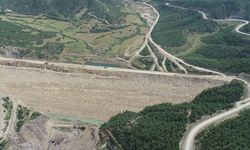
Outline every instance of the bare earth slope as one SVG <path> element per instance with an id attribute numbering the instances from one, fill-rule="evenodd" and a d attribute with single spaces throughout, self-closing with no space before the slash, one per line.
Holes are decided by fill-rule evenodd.
<path id="1" fill-rule="evenodd" d="M 77 74 L 57 72 L 39 69 L 39 66 L 44 66 L 43 62 L 32 61 L 28 62 L 11 59 L 1 59 L 0 63 L 6 65 L 14 65 L 20 67 L 4 66 L 0 66 L 0 90 L 13 96 L 20 101 L 19 103 L 23 104 L 40 112 L 49 113 L 55 113 L 59 114 L 77 116 L 85 118 L 92 118 L 104 121 L 108 120 L 112 116 L 122 111 L 128 110 L 133 111 L 139 111 L 146 106 L 157 104 L 164 102 L 180 103 L 192 100 L 201 91 L 210 87 L 218 86 L 231 79 L 218 76 L 208 76 L 182 75 L 167 73 L 140 71 L 130 70 L 128 69 L 92 67 L 69 64 L 47 64 L 47 68 L 55 68 L 60 71 L 64 71 L 82 72 Z M 21 66 L 35 66 L 38 68 L 24 68 Z"/>

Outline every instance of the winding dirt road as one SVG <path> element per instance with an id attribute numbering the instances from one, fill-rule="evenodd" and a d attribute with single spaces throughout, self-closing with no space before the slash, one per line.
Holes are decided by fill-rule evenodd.
<path id="1" fill-rule="evenodd" d="M 196 77 L 205 78 L 222 78 L 227 79 L 225 78 L 230 78 L 232 77 L 228 77 L 222 73 L 203 68 L 197 67 L 186 63 L 182 60 L 170 54 L 163 49 L 157 44 L 152 40 L 151 34 L 160 17 L 160 15 L 156 9 L 152 6 L 148 4 L 144 3 L 144 5 L 146 5 L 153 9 L 157 16 L 155 21 L 151 27 L 149 33 L 146 35 L 145 40 L 144 47 L 149 45 L 148 44 L 149 42 L 153 44 L 157 49 L 160 53 L 164 55 L 164 57 L 176 63 L 180 69 L 184 71 L 187 75 L 183 75 L 172 73 L 154 72 L 144 71 L 134 70 L 118 68 L 106 68 L 90 66 L 85 66 L 72 64 L 54 63 L 48 63 L 51 64 L 55 64 L 59 66 L 70 66 L 74 68 L 81 67 L 82 67 L 95 70 L 107 70 L 115 72 L 121 71 L 124 72 L 140 73 L 147 74 L 161 75 L 180 76 Z M 240 103 L 239 103 L 232 109 L 226 112 L 220 114 L 202 122 L 197 125 L 193 128 L 192 128 L 188 134 L 186 139 L 183 140 L 184 146 L 184 150 L 192 150 L 194 147 L 194 139 L 197 134 L 203 129 L 212 124 L 231 116 L 233 114 L 237 113 L 246 108 L 250 106 L 250 98 L 247 98 Z M 216 74 L 217 76 L 208 76 L 190 75 L 186 69 L 183 65 L 202 71 L 204 71 Z M 235 29 L 237 32 L 242 34 L 240 30 L 243 26 L 249 23 L 248 21 L 245 21 L 244 25 L 242 24 L 240 25 Z M 46 63 L 41 61 L 22 60 L 18 60 L 21 61 L 31 62 L 38 63 Z M 208 19 L 205 13 L 201 12 L 200 12 L 203 16 L 204 19 Z M 183 9 L 186 9 L 181 7 L 170 5 L 170 4 L 166 4 L 166 5 L 175 7 Z M 11 59 L 5 58 L 0 58 L 0 60 L 9 60 Z M 249 35 L 246 32 L 245 35 Z M 140 51 L 142 50 L 141 48 Z"/>
<path id="2" fill-rule="evenodd" d="M 247 25 L 248 23 L 249 25 L 249 21 L 240 19 L 212 19 L 213 21 L 220 22 L 242 22 L 241 24 L 237 25 L 235 29 L 234 30 L 238 33 L 243 35 L 250 36 L 250 34 L 245 32 L 240 31 L 240 29 Z M 203 19 L 209 20 L 209 19 L 205 13 L 201 11 L 198 11 L 201 15 L 202 13 Z"/>
<path id="3" fill-rule="evenodd" d="M 184 139 L 182 139 L 181 148 L 183 150 L 194 150 L 195 148 L 195 137 L 203 130 L 209 126 L 213 124 L 221 122 L 232 117 L 236 114 L 237 114 L 243 110 L 249 108 L 250 106 L 250 97 L 247 97 L 247 98 L 236 103 L 234 108 L 230 109 L 230 110 L 219 114 L 206 120 L 199 123 L 192 128 L 191 129 L 188 133 L 187 136 L 184 137 Z M 247 84 L 249 90 L 250 86 L 249 83 L 245 82 L 247 81 L 241 80 L 243 81 Z M 242 79 L 238 79 L 240 80 Z"/>
<path id="4" fill-rule="evenodd" d="M 225 77 L 226 76 L 222 73 L 199 67 L 189 64 L 185 62 L 181 59 L 174 56 L 169 53 L 162 48 L 161 47 L 161 46 L 154 42 L 154 41 L 151 36 L 151 34 L 153 31 L 155 27 L 159 20 L 160 16 L 159 12 L 151 5 L 146 3 L 143 3 L 143 5 L 145 5 L 149 7 L 153 10 L 156 15 L 156 16 L 155 20 L 151 26 L 149 31 L 145 38 L 145 43 L 143 44 L 148 44 L 147 46 L 151 44 L 156 48 L 159 53 L 160 54 L 164 56 L 164 61 L 167 59 L 174 63 L 178 68 L 178 69 L 182 71 L 186 74 L 188 74 L 186 67 L 189 67 L 198 71 L 205 72 L 212 74 L 223 76 Z M 166 67 L 161 67 L 159 63 L 158 64 L 158 59 L 156 55 L 152 53 L 152 54 L 156 60 L 157 58 L 156 67 L 157 65 L 159 69 L 160 67 L 159 71 L 166 70 Z M 168 4 L 169 3 L 165 4 L 168 5 Z M 145 45 L 142 46 L 145 47 Z M 161 63 L 163 64 L 162 61 Z M 149 49 L 151 49 L 150 47 Z"/>
<path id="5" fill-rule="evenodd" d="M 249 21 L 248 20 L 238 19 L 212 19 L 213 21 L 220 22 L 241 22 L 241 24 L 237 25 L 235 29 L 234 30 L 238 33 L 243 35 L 250 36 L 250 33 L 248 33 L 240 31 L 240 29 L 249 24 Z M 189 9 L 184 7 L 172 5 L 169 3 L 164 3 L 168 6 L 180 9 L 186 9 L 184 10 Z M 202 15 L 203 19 L 208 20 L 210 19 L 208 18 L 206 13 L 202 11 L 196 11 Z"/>

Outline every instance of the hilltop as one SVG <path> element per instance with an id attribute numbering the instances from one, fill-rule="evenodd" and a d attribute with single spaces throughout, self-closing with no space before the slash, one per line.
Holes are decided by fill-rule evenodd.
<path id="1" fill-rule="evenodd" d="M 174 1 L 171 1 L 171 3 L 181 6 L 186 7 L 192 8 L 201 9 L 205 11 L 213 18 L 219 19 L 231 17 L 235 17 L 245 19 L 250 19 L 250 1 L 246 0 L 219 0 L 221 1 L 215 0 L 208 0 L 210 1 L 204 0 L 178 0 Z"/>
<path id="2" fill-rule="evenodd" d="M 122 5 L 121 1 L 115 0 L 110 1 L 104 0 L 69 0 L 71 1 L 65 0 L 2 0 L 1 2 L 3 9 L 6 8 L 23 14 L 34 15 L 46 14 L 46 15 L 55 17 L 64 18 L 71 18 L 77 17 L 83 20 L 84 19 L 89 19 L 89 17 L 90 13 L 100 18 L 105 19 L 113 23 L 119 23 L 124 22 L 125 13 L 121 12 L 121 8 L 123 4 Z M 115 3 L 116 7 L 113 7 Z"/>

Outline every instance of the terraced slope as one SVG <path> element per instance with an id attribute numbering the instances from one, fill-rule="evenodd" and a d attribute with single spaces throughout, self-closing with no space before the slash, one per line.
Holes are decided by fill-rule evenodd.
<path id="1" fill-rule="evenodd" d="M 0 20 L 1 32 L 0 55 L 7 57 L 38 59 L 53 61 L 70 62 L 83 64 L 122 67 L 126 67 L 133 68 L 130 61 L 135 52 L 139 50 L 144 41 L 144 38 L 149 28 L 145 21 L 139 15 L 133 2 L 126 2 L 115 0 L 110 1 L 104 0 L 75 0 L 71 1 L 51 0 L 19 0 L 7 0 L 2 2 L 1 6 L 2 12 L 0 15 L 1 21 Z"/>

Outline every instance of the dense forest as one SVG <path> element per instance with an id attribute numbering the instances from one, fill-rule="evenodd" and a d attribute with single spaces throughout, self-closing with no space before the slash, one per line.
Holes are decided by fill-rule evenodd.
<path id="1" fill-rule="evenodd" d="M 249 50 L 250 44 L 250 40 L 245 37 L 235 33 L 231 32 L 232 31 L 234 27 L 225 27 L 227 28 L 222 28 L 215 34 L 208 36 L 202 38 L 201 40 L 204 44 L 193 53 L 183 57 L 186 61 L 195 65 L 201 66 L 207 68 L 213 69 L 225 72 L 234 73 L 242 73 L 240 72 L 250 73 L 250 48 Z"/>
<path id="2" fill-rule="evenodd" d="M 77 15 L 82 14 L 82 19 L 85 18 L 89 18 L 89 14 L 91 14 L 103 19 L 106 19 L 111 22 L 116 23 L 122 22 L 124 18 L 122 18 L 126 15 L 120 9 L 123 4 L 118 0 L 106 1 L 108 0 L 53 0 L 1 0 L 0 4 L 3 9 L 8 8 L 17 12 L 25 14 L 31 14 L 36 15 L 43 14 L 54 17 L 58 17 L 71 19 L 75 17 Z"/>
<path id="3" fill-rule="evenodd" d="M 210 17 L 218 19 L 232 17 L 239 18 L 243 18 L 249 20 L 250 20 L 250 1 L 248 0 L 177 0 L 173 1 L 169 1 L 173 4 L 179 5 L 180 6 L 192 8 L 202 10 L 206 12 L 210 15 Z"/>
<path id="4" fill-rule="evenodd" d="M 187 62 L 194 65 L 203 67 L 218 71 L 229 73 L 242 73 L 240 72 L 250 73 L 250 40 L 248 37 L 235 33 L 234 30 L 236 24 L 232 23 L 233 24 L 219 23 L 211 20 L 207 20 L 203 19 L 201 14 L 194 10 L 180 9 L 166 6 L 164 1 L 156 0 L 151 2 L 157 9 L 161 15 L 158 23 L 153 31 L 152 36 L 156 43 L 160 45 L 167 51 L 172 54 L 182 58 Z M 175 5 L 178 5 L 183 0 L 179 0 L 172 2 L 169 3 L 179 3 Z M 195 3 L 202 2 L 204 0 L 198 0 L 196 1 L 191 1 Z M 244 30 L 248 30 L 249 26 L 245 26 Z M 210 4 L 210 1 L 206 2 Z M 211 3 L 215 1 L 212 0 Z"/>
<path id="5" fill-rule="evenodd" d="M 250 116 L 250 110 L 248 109 L 240 114 L 238 117 L 229 120 L 223 121 L 225 122 L 210 127 L 205 130 L 199 134 L 196 138 L 196 149 L 199 150 L 249 150 L 250 146 Z"/>
<path id="6" fill-rule="evenodd" d="M 215 31 L 217 27 L 217 23 L 209 20 L 204 20 L 201 15 L 194 11 L 178 9 L 166 6 L 165 4 L 160 1 L 158 3 L 158 0 L 156 4 L 156 1 L 154 4 L 158 10 L 161 16 L 160 17 L 159 21 L 156 26 L 152 33 L 152 38 L 165 49 L 168 47 L 176 47 L 181 46 L 185 44 L 187 40 L 186 37 L 188 34 L 199 33 L 210 33 Z"/>
<path id="7" fill-rule="evenodd" d="M 119 144 L 118 144 L 111 140 L 110 143 L 115 144 L 119 148 L 126 150 L 151 150 L 164 149 L 179 150 L 179 143 L 186 129 L 188 123 L 196 121 L 205 115 L 210 115 L 221 110 L 228 109 L 232 107 L 236 101 L 240 100 L 244 92 L 244 84 L 240 81 L 234 80 L 230 83 L 222 86 L 209 89 L 204 91 L 196 97 L 192 102 L 174 105 L 167 103 L 165 103 L 153 106 L 147 107 L 145 109 L 138 113 L 131 112 L 127 111 L 119 114 L 113 117 L 106 123 L 101 126 L 101 131 L 105 131 L 107 129 L 112 132 Z"/>
<path id="8" fill-rule="evenodd" d="M 250 33 L 250 24 L 245 25 L 242 29 L 241 27 L 241 31 L 248 33 Z"/>

